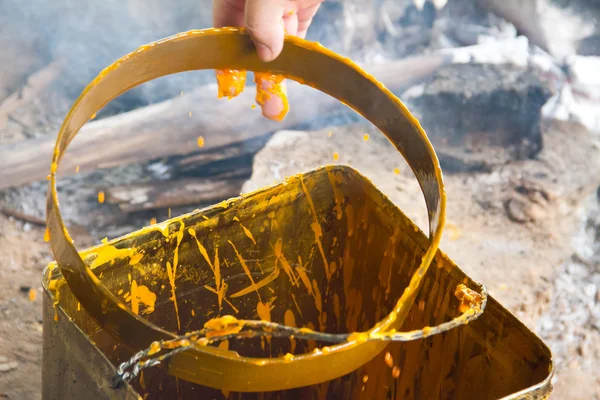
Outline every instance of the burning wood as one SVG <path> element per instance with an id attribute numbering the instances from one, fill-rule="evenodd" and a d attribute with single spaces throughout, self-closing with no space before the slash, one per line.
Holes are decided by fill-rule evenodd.
<path id="1" fill-rule="evenodd" d="M 129 212 L 174 207 L 195 204 L 213 203 L 221 200 L 239 195 L 242 186 L 248 176 L 235 177 L 227 179 L 218 176 L 211 179 L 202 179 L 194 178 L 171 180 L 160 182 L 155 181 L 144 184 L 112 187 L 106 190 L 107 203 L 118 204 L 122 211 Z"/>

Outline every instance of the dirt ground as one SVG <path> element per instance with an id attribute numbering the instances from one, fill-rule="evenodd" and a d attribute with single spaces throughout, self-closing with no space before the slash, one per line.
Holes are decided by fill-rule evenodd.
<path id="1" fill-rule="evenodd" d="M 600 398 L 600 382 L 596 372 L 600 369 L 600 338 L 598 322 L 600 303 L 600 277 L 596 254 L 585 249 L 593 248 L 594 217 L 597 206 L 596 190 L 600 184 L 600 163 L 598 138 L 575 126 L 548 125 L 545 129 L 545 148 L 536 159 L 499 167 L 489 173 L 449 175 L 445 177 L 448 195 L 448 227 L 441 247 L 468 274 L 488 287 L 490 293 L 544 339 L 552 348 L 556 361 L 555 389 L 553 398 L 563 399 Z M 0 399 L 36 399 L 40 397 L 42 342 L 40 275 L 42 270 L 52 257 L 48 244 L 43 241 L 44 227 L 0 214 Z M 426 224 L 424 205 L 418 186 L 406 164 L 379 133 L 361 125 L 311 132 L 287 131 L 278 132 L 255 158 L 252 178 L 244 185 L 244 190 L 251 190 L 292 174 L 332 162 L 334 152 L 339 153 L 339 162 L 351 165 L 367 176 L 421 227 Z M 80 248 L 94 241 L 88 238 L 78 242 Z M 363 139 L 364 132 L 370 134 L 368 142 Z M 399 167 L 400 174 L 393 173 Z"/>
<path id="2" fill-rule="evenodd" d="M 12 399 L 32 399 L 40 397 L 41 362 L 42 348 L 42 326 L 41 311 L 42 297 L 40 276 L 43 268 L 51 259 L 50 248 L 43 242 L 44 228 L 27 225 L 10 219 L 0 214 L 0 253 L 2 257 L 0 272 L 1 291 L 0 302 L 0 396 Z"/>

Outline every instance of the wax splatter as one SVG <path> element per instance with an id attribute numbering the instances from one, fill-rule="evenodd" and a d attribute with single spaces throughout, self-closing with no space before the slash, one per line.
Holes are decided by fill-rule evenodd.
<path id="1" fill-rule="evenodd" d="M 175 291 L 176 286 L 175 283 L 175 273 L 176 271 L 172 268 L 171 264 L 168 260 L 166 263 L 166 267 L 171 289 L 172 296 L 171 299 L 173 301 L 176 315 L 177 321 L 178 330 L 181 329 L 180 324 L 178 304 Z"/>
<path id="2" fill-rule="evenodd" d="M 338 186 L 343 183 L 343 178 L 341 174 L 336 174 L 330 167 L 326 167 L 328 177 L 334 194 L 335 206 L 334 211 L 335 209 L 336 218 L 341 221 L 343 214 L 342 205 L 344 204 L 345 200 L 343 192 Z"/>
<path id="3" fill-rule="evenodd" d="M 273 308 L 272 304 L 276 298 L 272 298 L 270 301 L 266 302 L 259 301 L 257 305 L 257 313 L 260 319 L 264 321 L 270 322 L 271 320 L 271 311 Z"/>
<path id="4" fill-rule="evenodd" d="M 281 121 L 289 111 L 289 105 L 287 96 L 283 84 L 283 75 L 255 72 L 255 81 L 257 90 L 255 100 L 259 105 L 263 106 L 274 96 L 280 99 L 281 103 L 281 109 L 278 115 L 264 115 L 268 118 L 277 121 Z"/>
<path id="5" fill-rule="evenodd" d="M 312 283 L 313 287 L 313 291 L 315 303 L 315 308 L 317 309 L 320 325 L 321 331 L 325 331 L 326 326 L 325 324 L 326 318 L 322 308 L 322 300 L 321 293 L 318 286 L 316 279 L 313 279 Z"/>
<path id="6" fill-rule="evenodd" d="M 266 321 L 271 321 L 271 316 L 270 312 L 272 308 L 271 304 L 275 300 L 275 296 L 269 302 L 263 302 L 260 294 L 258 290 L 257 286 L 247 265 L 246 262 L 234 244 L 230 240 L 229 243 L 232 247 L 243 269 L 251 283 L 251 285 L 255 290 L 257 294 L 258 300 L 256 311 L 260 319 Z"/>
<path id="7" fill-rule="evenodd" d="M 218 348 L 224 350 L 228 350 L 229 348 L 229 341 L 227 340 L 223 340 L 218 346 Z"/>
<path id="8" fill-rule="evenodd" d="M 329 270 L 329 263 L 325 255 L 321 239 L 323 235 L 321 226 L 319 222 L 314 203 L 306 186 L 303 179 L 301 179 L 300 182 L 311 212 L 313 216 L 314 222 L 310 225 L 314 233 L 316 242 L 323 261 L 323 266 L 328 280 L 329 282 L 331 278 L 331 274 Z"/>
<path id="9" fill-rule="evenodd" d="M 254 245 L 256 245 L 256 241 L 253 236 L 251 232 L 247 227 L 243 225 L 237 216 L 233 218 L 233 220 L 239 223 L 245 235 L 252 241 Z"/>
<path id="10" fill-rule="evenodd" d="M 279 270 L 277 267 L 272 273 L 258 282 L 252 284 L 245 288 L 235 293 L 230 296 L 232 298 L 240 297 L 259 289 L 267 285 L 276 279 L 279 275 Z"/>
<path id="11" fill-rule="evenodd" d="M 221 317 L 212 319 L 208 321 L 204 324 L 204 328 L 209 331 L 206 334 L 206 338 L 209 339 L 216 336 L 222 336 L 230 334 L 235 334 L 241 331 L 244 325 L 243 322 L 234 317 L 230 315 L 226 315 Z"/>
<path id="12" fill-rule="evenodd" d="M 390 352 L 386 352 L 384 359 L 385 362 L 388 367 L 391 368 L 393 367 L 393 358 Z"/>
<path id="13" fill-rule="evenodd" d="M 295 267 L 296 271 L 301 280 L 306 288 L 309 294 L 313 295 L 311 283 L 306 271 L 303 267 Z"/>
<path id="14" fill-rule="evenodd" d="M 226 97 L 230 99 L 240 94 L 243 90 L 245 85 L 246 79 L 246 71 L 242 71 L 229 69 L 215 71 L 218 85 L 218 98 Z"/>
<path id="15" fill-rule="evenodd" d="M 216 294 L 220 311 L 222 308 L 222 303 L 224 299 L 237 314 L 238 310 L 226 297 L 227 285 L 221 275 L 220 266 L 220 262 L 218 254 L 218 248 L 215 248 L 215 252 L 214 263 L 210 258 L 206 249 L 199 240 L 196 235 L 196 231 L 191 227 L 188 232 L 195 240 L 200 253 L 205 260 L 207 262 L 213 273 L 215 282 L 215 288 L 205 285 L 204 287 L 208 290 Z"/>
<path id="16" fill-rule="evenodd" d="M 459 308 L 459 312 L 464 313 L 470 310 L 474 310 L 473 311 L 481 309 L 481 307 L 483 300 L 482 296 L 478 293 L 462 284 L 459 284 L 456 288 L 454 294 L 460 302 Z"/>
<path id="17" fill-rule="evenodd" d="M 291 293 L 291 296 L 295 306 L 301 318 L 303 317 L 302 311 L 298 303 L 294 294 L 295 293 Z"/>
<path id="18" fill-rule="evenodd" d="M 133 265 L 131 266 L 138 264 L 144 256 L 144 254 L 142 253 L 138 253 L 130 258 L 129 265 Z"/>
<path id="19" fill-rule="evenodd" d="M 286 259 L 283 254 L 283 242 L 280 237 L 276 242 L 275 246 L 273 248 L 276 259 L 276 265 L 280 263 L 283 267 L 285 272 L 289 278 L 292 285 L 298 286 L 298 279 L 295 275 L 289 263 Z"/>
<path id="20" fill-rule="evenodd" d="M 287 326 L 292 327 L 296 327 L 297 325 L 296 326 L 295 316 L 292 310 L 288 309 L 287 309 L 284 314 L 284 324 Z M 290 349 L 291 353 L 294 353 L 296 346 L 296 341 L 294 338 L 290 338 Z"/>
<path id="21" fill-rule="evenodd" d="M 138 316 L 140 309 L 140 305 L 143 305 L 145 307 L 141 314 L 150 314 L 155 310 L 156 295 L 143 285 L 138 286 L 136 280 L 132 280 L 131 285 L 131 291 L 129 296 L 125 300 L 131 302 L 131 308 L 134 313 Z"/>

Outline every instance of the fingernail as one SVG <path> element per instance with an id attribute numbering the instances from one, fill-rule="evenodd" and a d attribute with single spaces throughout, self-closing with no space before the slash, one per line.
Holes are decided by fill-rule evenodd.
<path id="1" fill-rule="evenodd" d="M 273 60 L 274 59 L 273 54 L 270 48 L 260 43 L 256 43 L 256 47 L 259 58 L 264 62 L 269 62 Z"/>

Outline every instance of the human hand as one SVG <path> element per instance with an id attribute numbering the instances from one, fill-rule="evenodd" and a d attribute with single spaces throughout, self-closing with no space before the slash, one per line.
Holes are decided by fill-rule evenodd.
<path id="1" fill-rule="evenodd" d="M 213 22 L 215 27 L 232 26 L 245 27 L 255 44 L 259 58 L 265 62 L 273 61 L 282 51 L 285 33 L 304 38 L 312 19 L 323 0 L 213 0 Z M 261 106 L 263 115 L 269 119 L 282 120 L 285 116 L 288 110 L 287 92 L 284 80 L 281 76 L 265 73 L 255 73 L 255 80 L 257 87 L 256 101 Z M 218 70 L 216 74 L 219 87 L 219 97 L 233 98 L 243 91 L 246 78 L 246 71 L 226 70 Z"/>

